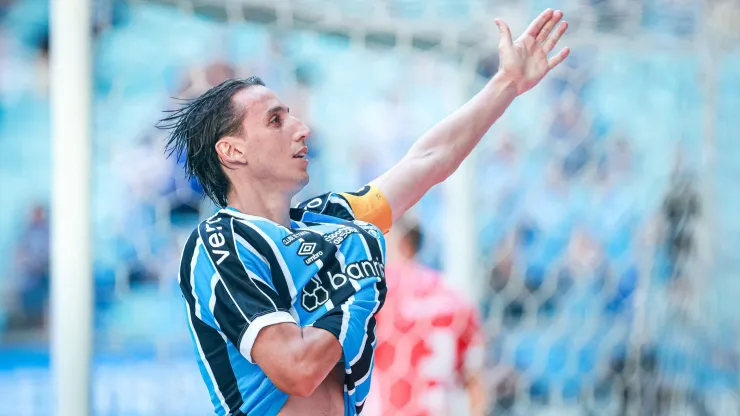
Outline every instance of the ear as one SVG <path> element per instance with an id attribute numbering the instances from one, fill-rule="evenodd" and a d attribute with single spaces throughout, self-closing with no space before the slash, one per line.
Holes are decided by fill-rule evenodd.
<path id="1" fill-rule="evenodd" d="M 215 146 L 217 153 L 223 162 L 230 164 L 247 164 L 245 146 L 244 140 L 236 137 L 227 136 L 220 139 Z"/>

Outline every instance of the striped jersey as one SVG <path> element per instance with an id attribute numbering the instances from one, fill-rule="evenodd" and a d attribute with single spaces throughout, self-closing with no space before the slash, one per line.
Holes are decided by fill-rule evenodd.
<path id="1" fill-rule="evenodd" d="M 288 395 L 277 389 L 251 357 L 251 350 L 260 330 L 270 325 L 287 322 L 323 328 L 336 336 L 343 347 L 345 415 L 356 415 L 361 412 L 370 388 L 376 342 L 374 316 L 382 307 L 385 297 L 385 243 L 383 235 L 391 226 L 390 209 L 382 193 L 375 187 L 367 186 L 357 192 L 325 194 L 308 200 L 291 209 L 289 228 L 261 217 L 247 215 L 231 208 L 222 209 L 195 228 L 185 246 L 180 265 L 179 282 L 185 301 L 189 327 L 201 375 L 209 391 L 216 415 L 276 415 L 288 399 Z"/>

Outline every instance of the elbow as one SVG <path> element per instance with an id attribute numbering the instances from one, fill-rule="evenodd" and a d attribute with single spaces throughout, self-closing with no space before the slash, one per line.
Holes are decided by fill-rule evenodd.
<path id="1" fill-rule="evenodd" d="M 285 393 L 291 396 L 306 397 L 311 396 L 318 386 L 318 384 L 313 383 L 313 380 L 308 378 L 294 378 L 286 388 L 282 389 Z"/>

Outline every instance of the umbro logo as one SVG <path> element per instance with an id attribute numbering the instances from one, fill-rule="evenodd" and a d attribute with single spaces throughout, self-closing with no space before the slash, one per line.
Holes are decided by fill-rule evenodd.
<path id="1" fill-rule="evenodd" d="M 306 257 L 303 262 L 307 265 L 310 265 L 319 260 L 324 253 L 322 250 L 316 251 L 317 244 L 309 242 L 302 242 L 298 250 L 298 255 Z"/>
<path id="2" fill-rule="evenodd" d="M 315 250 L 316 246 L 316 243 L 313 243 L 303 242 L 300 246 L 298 250 L 298 255 L 304 256 L 308 256 L 313 254 Z"/>

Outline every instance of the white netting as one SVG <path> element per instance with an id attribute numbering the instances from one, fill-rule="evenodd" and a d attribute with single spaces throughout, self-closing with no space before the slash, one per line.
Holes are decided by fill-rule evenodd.
<path id="1" fill-rule="evenodd" d="M 258 75 L 313 129 L 311 185 L 298 197 L 331 190 L 353 190 L 390 166 L 426 128 L 462 104 L 496 69 L 494 16 L 505 18 L 518 33 L 542 7 L 561 6 L 572 26 L 564 41 L 575 54 L 539 87 L 516 102 L 474 153 L 474 219 L 478 236 L 477 277 L 460 280 L 478 283 L 485 364 L 457 372 L 461 338 L 470 337 L 470 319 L 452 318 L 437 330 L 434 322 L 418 317 L 418 328 L 401 311 L 380 328 L 379 370 L 384 378 L 373 399 L 393 403 L 397 414 L 409 414 L 421 404 L 409 399 L 409 364 L 420 364 L 426 378 L 448 379 L 455 414 L 467 414 L 464 377 L 481 374 L 489 414 L 737 414 L 738 313 L 733 306 L 740 266 L 737 180 L 740 61 L 730 42 L 738 39 L 739 6 L 732 1 L 532 1 L 433 0 L 338 1 L 176 0 L 166 1 L 99 2 L 96 44 L 94 202 L 97 349 L 96 414 L 203 414 L 211 410 L 194 362 L 174 275 L 184 236 L 212 207 L 201 200 L 198 184 L 184 182 L 179 164 L 162 158 L 163 133 L 152 127 L 175 97 L 195 96 L 226 77 Z M 19 0 L 11 3 L 2 21 L 0 91 L 0 156 L 0 185 L 12 201 L 3 201 L 1 252 L 27 254 L 35 265 L 43 259 L 44 220 L 20 233 L 18 224 L 35 201 L 47 202 L 49 165 L 42 160 L 48 144 L 48 102 L 44 92 L 44 3 Z M 2 286 L 9 295 L 0 315 L 5 344 L 41 345 L 45 272 L 28 267 L 27 257 L 1 257 Z M 22 356 L 29 368 L 0 372 L 0 414 L 41 414 L 49 410 L 44 361 Z M 443 235 L 445 192 L 435 188 L 414 211 L 425 223 L 422 261 L 437 269 L 455 236 Z M 436 386 L 418 393 L 435 403 Z"/>

